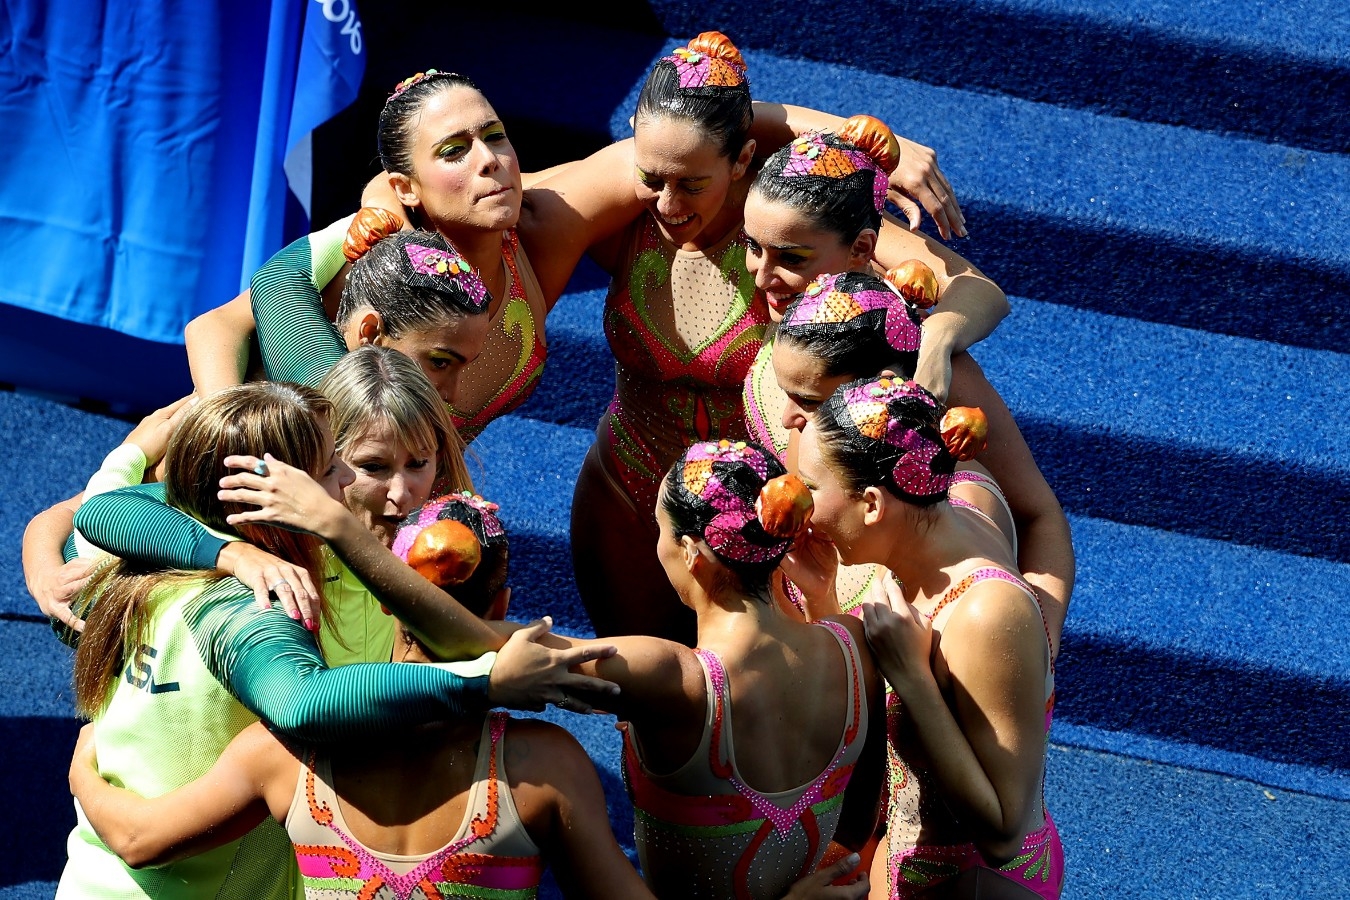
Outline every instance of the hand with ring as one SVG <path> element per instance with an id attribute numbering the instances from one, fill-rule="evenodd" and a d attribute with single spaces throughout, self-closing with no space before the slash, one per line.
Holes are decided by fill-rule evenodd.
<path id="1" fill-rule="evenodd" d="M 319 596 L 309 572 L 302 567 L 286 561 L 245 541 L 229 541 L 220 551 L 216 561 L 216 567 L 231 574 L 252 590 L 260 608 L 266 609 L 272 606 L 271 594 L 275 596 L 283 611 L 292 619 L 303 622 L 308 630 L 314 631 L 319 618 Z"/>
<path id="2" fill-rule="evenodd" d="M 223 461 L 225 466 L 236 471 L 220 480 L 219 499 L 256 508 L 229 514 L 226 519 L 228 524 L 236 526 L 243 524 L 267 524 L 294 531 L 314 534 L 326 540 L 333 538 L 350 517 L 346 507 L 310 474 L 268 454 L 261 458 L 248 455 L 227 456 Z M 295 580 L 285 577 L 293 586 Z M 266 584 L 276 584 L 274 578 Z"/>

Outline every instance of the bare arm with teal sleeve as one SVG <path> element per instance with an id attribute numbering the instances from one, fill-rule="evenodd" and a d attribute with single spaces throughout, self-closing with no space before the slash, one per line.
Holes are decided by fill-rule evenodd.
<path id="1" fill-rule="evenodd" d="M 465 677 L 440 666 L 425 664 L 369 663 L 327 668 L 310 633 L 279 611 L 257 609 L 251 592 L 230 577 L 210 587 L 184 609 L 184 617 L 208 669 L 243 705 L 281 733 L 306 742 L 327 742 L 466 715 L 487 708 L 489 655 L 482 660 L 482 673 Z"/>
<path id="2" fill-rule="evenodd" d="M 287 381 L 316 386 L 333 366 L 347 351 L 347 346 L 324 311 L 321 289 L 332 276 L 333 243 L 331 226 L 323 231 L 298 239 L 277 253 L 255 273 L 251 281 L 251 300 L 261 356 L 267 378 L 274 381 Z M 341 259 L 339 241 L 337 255 Z"/>
<path id="3" fill-rule="evenodd" d="M 118 557 L 170 568 L 194 570 L 214 569 L 220 549 L 228 542 L 212 533 L 196 520 L 165 502 L 163 483 L 151 483 L 119 489 L 88 498 L 75 514 L 74 527 L 92 544 Z"/>

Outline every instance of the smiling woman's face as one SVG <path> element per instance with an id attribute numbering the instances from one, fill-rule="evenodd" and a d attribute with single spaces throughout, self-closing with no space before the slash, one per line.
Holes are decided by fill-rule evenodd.
<path id="1" fill-rule="evenodd" d="M 670 115 L 638 119 L 634 135 L 635 192 L 655 220 L 664 237 L 679 247 L 693 242 L 722 212 L 732 183 L 736 178 L 736 163 L 722 154 L 722 146 L 691 122 Z"/>
<path id="2" fill-rule="evenodd" d="M 779 321 L 794 295 L 803 292 L 814 277 L 848 271 L 860 264 L 852 253 L 850 245 L 844 242 L 836 232 L 815 226 L 802 212 L 787 204 L 767 199 L 751 188 L 744 207 L 744 229 L 747 239 L 746 268 L 754 278 L 756 287 L 765 294 L 773 321 Z"/>

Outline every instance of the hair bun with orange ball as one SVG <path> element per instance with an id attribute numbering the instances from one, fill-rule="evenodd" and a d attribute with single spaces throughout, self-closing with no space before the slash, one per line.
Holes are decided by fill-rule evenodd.
<path id="1" fill-rule="evenodd" d="M 951 407 L 942 417 L 939 427 L 944 443 L 951 455 L 961 461 L 971 460 L 986 449 L 988 442 L 988 419 L 979 407 Z"/>
<path id="2" fill-rule="evenodd" d="M 918 259 L 909 259 L 886 271 L 884 278 L 910 304 L 922 310 L 930 309 L 938 303 L 940 289 L 936 275 L 929 265 Z"/>
<path id="3" fill-rule="evenodd" d="M 462 584 L 470 578 L 481 561 L 482 547 L 471 528 L 453 519 L 443 519 L 423 528 L 409 547 L 407 558 L 408 565 L 437 586 L 444 587 Z"/>
<path id="4" fill-rule="evenodd" d="M 739 67 L 743 70 L 747 67 L 739 50 L 726 35 L 718 31 L 707 31 L 701 33 L 688 43 L 687 49 L 691 51 L 705 54 L 716 59 L 720 59 Z"/>
<path id="5" fill-rule="evenodd" d="M 404 224 L 401 218 L 389 210 L 378 207 L 363 207 L 358 212 L 349 226 L 343 245 L 344 256 L 351 261 L 355 261 L 365 254 L 378 241 L 401 230 Z"/>
<path id="6" fill-rule="evenodd" d="M 785 539 L 793 537 L 807 527 L 813 514 L 813 499 L 809 490 L 796 474 L 789 473 L 769 480 L 762 488 L 756 502 L 756 513 L 765 532 L 774 537 Z"/>
<path id="7" fill-rule="evenodd" d="M 894 172 L 900 162 L 901 150 L 898 140 L 889 127 L 879 119 L 866 115 L 856 115 L 849 118 L 836 133 L 838 137 L 864 152 L 883 170 L 888 173 Z"/>

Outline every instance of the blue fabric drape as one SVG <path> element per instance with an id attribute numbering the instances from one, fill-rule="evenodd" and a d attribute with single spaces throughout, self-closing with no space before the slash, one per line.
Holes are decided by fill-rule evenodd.
<path id="1" fill-rule="evenodd" d="M 0 302 L 157 341 L 181 342 L 183 326 L 191 317 L 232 297 L 266 256 L 283 245 L 284 157 L 293 131 L 311 129 L 356 96 L 365 55 L 350 53 L 353 33 L 359 33 L 354 4 L 343 0 L 197 0 L 191 3 L 147 3 L 142 0 L 0 0 L 0 130 L 7 156 L 0 192 Z M 349 53 L 336 92 L 329 89 L 319 66 L 300 66 L 305 25 L 322 25 L 347 44 Z M 350 5 L 350 16 L 334 24 L 323 14 Z M 327 102 L 297 101 L 314 88 Z"/>

